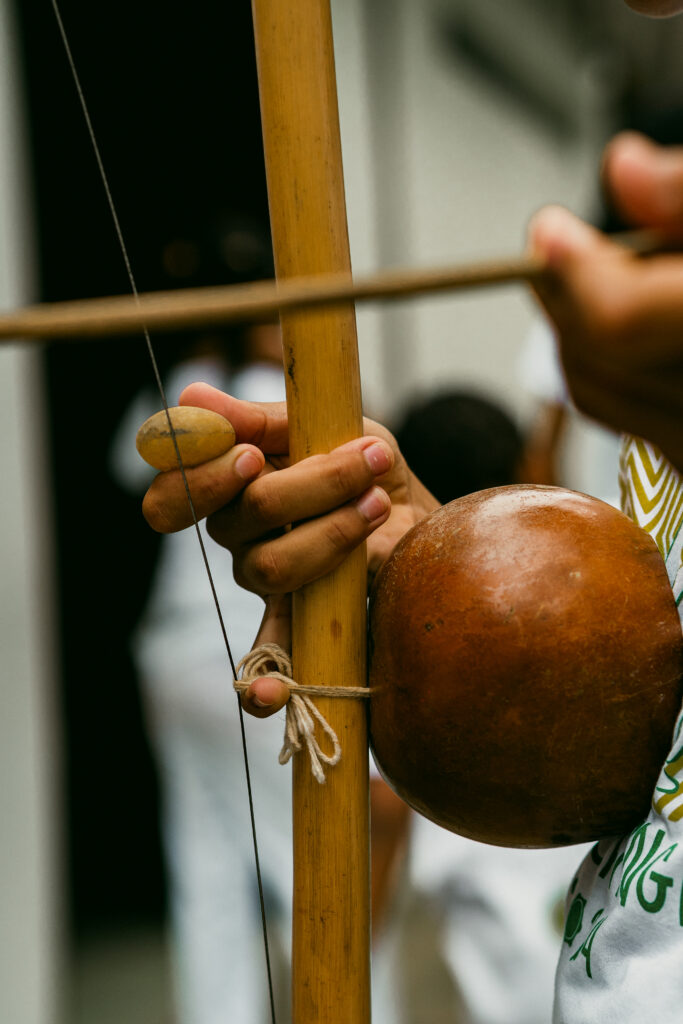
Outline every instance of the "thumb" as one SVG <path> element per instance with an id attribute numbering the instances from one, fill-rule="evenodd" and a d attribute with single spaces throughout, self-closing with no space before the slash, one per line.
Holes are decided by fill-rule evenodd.
<path id="1" fill-rule="evenodd" d="M 540 258 L 550 269 L 563 270 L 577 258 L 582 258 L 603 246 L 611 246 L 606 238 L 595 229 L 560 206 L 548 206 L 539 211 L 531 220 L 528 229 L 528 246 L 532 254 Z"/>
<path id="2" fill-rule="evenodd" d="M 614 293 L 614 266 L 621 266 L 632 257 L 630 253 L 560 206 L 550 206 L 539 211 L 530 222 L 528 233 L 530 250 L 544 265 L 547 271 L 534 284 L 534 290 L 560 333 L 578 330 L 588 311 L 603 290 L 603 298 Z"/>
<path id="3" fill-rule="evenodd" d="M 289 441 L 286 402 L 262 403 L 250 402 L 237 399 L 204 382 L 197 382 L 187 386 L 182 392 L 179 398 L 179 405 L 191 405 L 211 410 L 227 418 L 235 430 L 238 441 L 256 445 L 267 454 L 287 454 Z"/>
<path id="4" fill-rule="evenodd" d="M 280 710 L 289 700 L 290 691 L 287 684 L 276 678 L 265 675 L 253 681 L 241 695 L 242 708 L 248 713 L 257 718 L 266 718 Z M 267 597 L 264 615 L 260 628 L 254 643 L 254 649 L 265 643 L 277 644 L 287 650 L 291 648 L 291 595 L 287 594 Z"/>
<path id="5" fill-rule="evenodd" d="M 621 133 L 610 144 L 605 153 L 603 164 L 603 176 L 606 189 L 621 215 L 628 223 L 664 229 L 675 232 L 683 232 L 683 147 L 661 147 L 644 136 L 634 132 Z"/>

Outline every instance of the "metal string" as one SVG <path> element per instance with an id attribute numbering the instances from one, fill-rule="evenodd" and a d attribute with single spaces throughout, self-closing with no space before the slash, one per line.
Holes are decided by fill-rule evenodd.
<path id="1" fill-rule="evenodd" d="M 140 306 L 139 293 L 109 182 L 79 76 L 61 15 L 57 0 L 50 0 L 53 10 L 99 172 L 131 291 L 136 303 Z M 206 550 L 172 420 L 170 416 L 166 394 L 148 329 L 144 324 L 142 330 L 158 390 L 166 416 L 206 573 L 224 642 L 233 680 L 237 678 L 237 673 L 224 618 L 218 597 Z M 273 1024 L 277 1024 L 268 936 L 267 921 L 255 818 L 255 813 L 245 727 L 244 714 L 238 693 L 237 703 L 245 773 L 259 900 L 271 1019 Z"/>

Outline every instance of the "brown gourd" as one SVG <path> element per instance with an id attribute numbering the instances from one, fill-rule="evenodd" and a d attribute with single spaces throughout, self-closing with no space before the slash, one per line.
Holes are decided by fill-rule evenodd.
<path id="1" fill-rule="evenodd" d="M 658 773 L 671 745 L 673 727 L 680 707 L 683 652 L 681 626 L 661 555 L 651 538 L 623 514 L 596 499 L 558 488 L 519 486 L 492 489 L 458 499 L 427 517 L 403 538 L 377 578 L 370 601 L 370 721 L 373 752 L 383 775 L 408 803 L 441 826 L 471 838 L 498 845 L 538 847 L 576 843 L 627 832 L 646 815 Z"/>

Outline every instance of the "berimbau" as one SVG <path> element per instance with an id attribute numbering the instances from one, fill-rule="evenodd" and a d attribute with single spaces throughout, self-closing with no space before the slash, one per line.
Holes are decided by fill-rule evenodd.
<path id="1" fill-rule="evenodd" d="M 332 573 L 293 594 L 293 674 L 299 684 L 315 687 L 369 687 L 369 700 L 315 699 L 341 741 L 343 756 L 321 787 L 302 758 L 295 759 L 293 778 L 294 894 L 292 984 L 294 1024 L 367 1024 L 370 1020 L 370 936 L 368 728 L 381 772 L 405 800 L 439 824 L 473 838 L 498 844 L 537 847 L 580 842 L 625 832 L 643 817 L 680 708 L 683 671 L 683 637 L 666 573 L 655 543 L 618 511 L 592 498 L 555 488 L 513 486 L 468 496 L 430 515 L 405 536 L 379 574 L 371 594 L 370 667 L 366 668 L 366 564 L 362 547 Z M 260 97 L 277 283 L 36 307 L 0 317 L 0 338 L 95 336 L 158 326 L 185 327 L 281 314 L 292 457 L 325 452 L 362 434 L 361 393 L 353 301 L 516 280 L 535 281 L 546 269 L 532 258 L 431 272 L 387 272 L 356 283 L 351 279 L 329 0 L 252 0 Z M 630 241 L 643 252 L 661 240 L 642 234 Z"/>

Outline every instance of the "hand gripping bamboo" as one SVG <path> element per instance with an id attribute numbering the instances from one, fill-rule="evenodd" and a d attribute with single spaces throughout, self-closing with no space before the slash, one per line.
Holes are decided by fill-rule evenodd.
<path id="1" fill-rule="evenodd" d="M 322 787 L 314 780 L 303 758 L 294 765 L 294 839 L 293 1024 L 367 1024 L 370 1018 L 368 757 L 364 702 L 320 699 L 319 706 L 341 740 L 343 756 Z M 278 279 L 350 271 L 329 0 L 252 0 L 271 223 Z M 295 459 L 326 451 L 362 433 L 361 395 L 354 311 L 351 304 L 330 310 L 282 315 L 291 450 Z M 303 685 L 365 685 L 366 552 L 360 548 L 337 571 L 294 594 L 293 661 L 295 678 Z"/>

